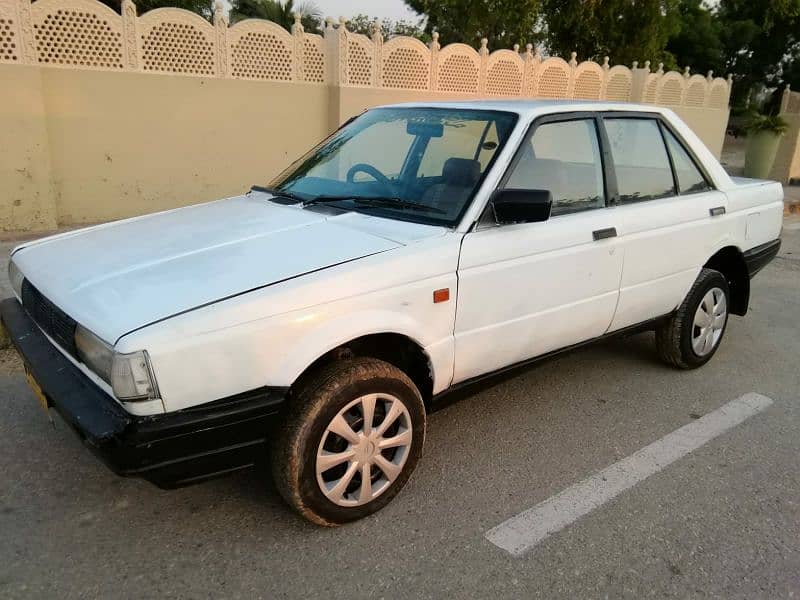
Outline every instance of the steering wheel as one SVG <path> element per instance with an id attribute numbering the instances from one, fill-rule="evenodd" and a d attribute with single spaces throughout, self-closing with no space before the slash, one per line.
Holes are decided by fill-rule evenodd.
<path id="1" fill-rule="evenodd" d="M 390 186 L 391 182 L 388 177 L 373 166 L 365 163 L 359 163 L 352 166 L 348 171 L 346 177 L 347 182 L 353 183 L 355 175 L 360 172 L 363 172 L 373 177 L 377 181 L 385 185 Z"/>

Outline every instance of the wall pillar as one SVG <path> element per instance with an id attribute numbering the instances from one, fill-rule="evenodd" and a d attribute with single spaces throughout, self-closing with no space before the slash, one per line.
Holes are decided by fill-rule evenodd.
<path id="1" fill-rule="evenodd" d="M 228 43 L 227 36 L 229 24 L 221 1 L 217 0 L 214 5 L 213 24 L 215 29 L 217 48 L 217 77 L 225 78 L 229 76 L 228 53 Z"/>
<path id="2" fill-rule="evenodd" d="M 138 57 L 137 30 L 136 26 L 137 16 L 137 10 L 133 0 L 122 0 L 121 7 L 121 13 L 123 29 L 123 50 L 126 69 L 133 71 L 137 71 L 139 62 Z"/>

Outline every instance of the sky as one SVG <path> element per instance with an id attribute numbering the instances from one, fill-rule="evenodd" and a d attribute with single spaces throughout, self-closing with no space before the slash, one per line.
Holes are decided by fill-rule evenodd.
<path id="1" fill-rule="evenodd" d="M 333 17 L 338 20 L 341 15 L 348 18 L 360 13 L 380 18 L 389 18 L 393 20 L 398 20 L 402 19 L 416 22 L 420 17 L 406 6 L 403 0 L 312 0 L 324 15 Z"/>

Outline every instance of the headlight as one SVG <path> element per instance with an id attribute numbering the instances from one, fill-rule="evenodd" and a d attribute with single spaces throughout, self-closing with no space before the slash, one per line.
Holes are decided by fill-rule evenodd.
<path id="1" fill-rule="evenodd" d="M 22 284 L 25 276 L 22 273 L 13 261 L 14 260 L 9 260 L 8 267 L 8 275 L 11 286 L 16 295 L 21 299 L 22 295 Z"/>
<path id="2" fill-rule="evenodd" d="M 74 339 L 78 357 L 84 364 L 104 381 L 110 385 L 114 353 L 113 349 L 108 345 L 86 329 L 79 325 L 76 330 Z"/>
<path id="3" fill-rule="evenodd" d="M 86 366 L 112 387 L 115 396 L 120 400 L 129 401 L 141 400 L 158 397 L 158 393 L 147 353 L 143 351 L 126 354 L 118 354 L 107 344 L 82 326 L 78 326 L 75 335 L 75 341 L 78 357 Z"/>

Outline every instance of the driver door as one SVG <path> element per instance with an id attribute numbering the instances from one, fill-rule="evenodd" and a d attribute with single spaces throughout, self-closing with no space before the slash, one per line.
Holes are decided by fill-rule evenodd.
<path id="1" fill-rule="evenodd" d="M 458 273 L 459 285 L 455 337 L 455 383 L 509 366 L 549 352 L 605 334 L 611 324 L 617 303 L 623 261 L 622 250 L 615 236 L 613 210 L 606 208 L 607 189 L 597 120 L 593 115 L 582 113 L 541 118 L 532 127 L 499 187 L 515 189 L 548 189 L 553 195 L 552 217 L 546 222 L 482 226 L 464 236 Z"/>

